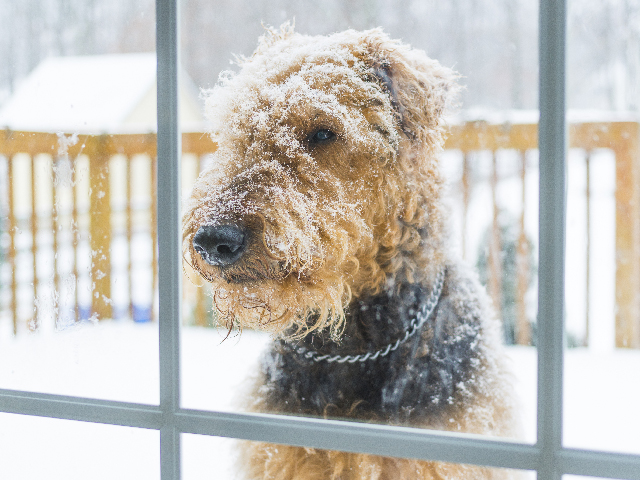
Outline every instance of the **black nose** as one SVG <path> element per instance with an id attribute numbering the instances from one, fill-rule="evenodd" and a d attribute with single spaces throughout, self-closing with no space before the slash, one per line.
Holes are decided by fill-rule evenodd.
<path id="1" fill-rule="evenodd" d="M 227 266 L 233 264 L 239 260 L 246 249 L 246 238 L 242 229 L 234 225 L 206 225 L 199 228 L 193 239 L 193 246 L 207 264 L 218 266 Z"/>

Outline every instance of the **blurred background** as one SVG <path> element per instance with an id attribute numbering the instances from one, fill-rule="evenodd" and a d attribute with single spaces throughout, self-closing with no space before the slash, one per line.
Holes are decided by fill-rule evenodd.
<path id="1" fill-rule="evenodd" d="M 145 0 L 0 0 L 0 387 L 135 402 L 158 404 L 157 254 L 155 1 Z M 210 165 L 215 146 L 207 136 L 200 90 L 214 87 L 221 71 L 235 69 L 234 56 L 251 55 L 264 26 L 293 21 L 298 32 L 310 35 L 378 27 L 456 70 L 464 86 L 440 163 L 448 181 L 446 200 L 450 210 L 452 250 L 477 270 L 504 325 L 504 339 L 513 362 L 516 387 L 521 397 L 526 441 L 535 440 L 538 201 L 538 2 L 534 0 L 271 0 L 182 0 L 180 118 L 183 135 L 182 186 L 185 199 L 197 175 Z M 566 445 L 640 453 L 640 182 L 640 0 L 570 0 L 568 14 L 567 87 L 570 148 L 567 163 L 566 338 L 565 441 Z M 182 379 L 183 407 L 237 411 L 232 396 L 269 338 L 254 331 L 223 341 L 226 333 L 218 331 L 207 286 L 187 269 L 183 280 Z M 77 466 L 76 449 L 82 449 L 87 471 L 72 478 L 96 478 L 92 450 L 69 433 L 50 463 L 27 462 L 19 455 L 0 465 L 0 478 L 51 478 L 61 456 Z M 24 420 L 0 416 L 0 448 L 30 452 L 32 437 Z M 104 478 L 154 478 L 147 466 L 117 472 L 104 467 Z M 203 448 L 198 461 L 227 465 L 226 454 Z M 140 447 L 140 457 L 156 465 L 155 437 Z M 26 464 L 42 472 L 19 477 Z M 61 427 L 38 430 L 57 438 Z M 201 468 L 189 467 L 199 479 Z"/>
<path id="2" fill-rule="evenodd" d="M 537 2 L 530 0 L 452 0 L 447 2 L 411 0 L 328 0 L 320 2 L 281 0 L 262 2 L 251 0 L 182 0 L 182 64 L 197 86 L 208 88 L 215 84 L 219 72 L 229 68 L 232 55 L 250 55 L 262 30 L 261 23 L 277 26 L 288 20 L 294 20 L 298 31 L 309 34 L 324 34 L 349 28 L 363 29 L 381 26 L 391 35 L 426 51 L 430 56 L 455 69 L 463 75 L 466 88 L 461 99 L 465 108 L 537 109 Z M 25 77 L 47 57 L 56 56 L 138 52 L 155 50 L 154 1 L 96 0 L 0 0 L 3 27 L 0 31 L 0 103 L 5 102 Z M 586 0 L 569 2 L 569 67 L 568 108 L 637 111 L 640 107 L 640 3 L 636 0 Z"/>
<path id="3" fill-rule="evenodd" d="M 419 48 L 460 73 L 463 86 L 459 107 L 450 122 L 461 127 L 450 139 L 444 168 L 449 178 L 455 250 L 478 269 L 505 324 L 505 342 L 527 344 L 535 341 L 537 204 L 537 160 L 536 139 L 538 76 L 537 2 L 530 0 L 454 0 L 446 2 L 402 0 L 323 1 L 185 0 L 181 1 L 181 126 L 186 133 L 206 131 L 199 90 L 214 86 L 221 71 L 235 68 L 234 57 L 251 55 L 264 26 L 293 21 L 301 34 L 325 34 L 349 28 L 364 29 L 381 26 L 392 36 Z M 635 198 L 636 160 L 621 163 L 629 147 L 617 137 L 630 134 L 620 122 L 636 121 L 640 102 L 640 0 L 569 1 L 568 100 L 571 122 L 592 125 L 577 136 L 590 142 L 575 143 L 569 159 L 568 272 L 568 342 L 570 346 L 588 345 L 593 318 L 599 318 L 591 344 L 640 346 L 636 299 L 638 267 L 616 276 L 622 262 L 618 246 L 635 240 L 637 207 L 627 221 L 615 215 L 622 198 Z M 0 255 L 27 262 L 11 280 L 8 265 L 0 271 L 3 282 L 0 312 L 24 310 L 17 323 L 39 324 L 29 317 L 34 289 L 24 285 L 39 283 L 35 265 L 37 236 L 52 244 L 74 244 L 67 254 L 77 264 L 68 269 L 77 285 L 71 320 L 128 316 L 143 321 L 154 317 L 155 264 L 153 163 L 150 155 L 154 139 L 139 139 L 137 148 L 125 148 L 126 139 L 111 137 L 111 147 L 99 141 L 112 176 L 109 192 L 96 175 L 100 167 L 85 156 L 87 149 L 70 146 L 78 161 L 62 155 L 48 167 L 36 157 L 47 153 L 47 140 L 37 149 L 13 138 L 4 155 L 29 153 L 23 160 L 0 162 L 0 180 L 4 186 L 0 208 L 14 212 L 3 219 Z M 155 132 L 155 18 L 153 1 L 95 0 L 0 0 L 3 24 L 0 34 L 0 127 L 15 131 L 88 134 L 147 134 Z M 10 162 L 18 177 L 33 183 L 51 167 L 53 185 L 66 175 L 75 193 L 36 195 L 37 188 L 15 186 L 10 200 L 7 180 Z M 215 146 L 195 134 L 186 144 L 183 174 L 185 195 Z M 213 318 L 202 290 L 187 290 L 186 322 L 211 325 Z M 36 227 L 43 210 L 48 211 L 58 201 L 60 222 L 76 226 L 47 241 Z M 483 125 L 518 125 L 530 125 L 527 140 L 503 132 L 483 133 Z M 99 298 L 107 298 L 105 309 L 91 305 L 90 297 L 98 280 Z M 113 228 L 98 241 L 95 224 L 109 220 Z M 31 239 L 9 238 L 8 232 L 31 230 Z M 89 211 L 100 217 L 100 201 L 112 210 L 91 223 Z M 620 321 L 620 300 L 629 299 L 627 318 Z M 118 283 L 104 278 L 108 270 L 113 278 L 125 275 Z M 590 305 L 591 291 L 599 292 L 596 305 Z M 629 330 L 615 341 L 616 328 Z M 474 138 L 474 144 L 462 145 L 464 139 Z M 101 188 L 107 197 L 94 197 Z"/>

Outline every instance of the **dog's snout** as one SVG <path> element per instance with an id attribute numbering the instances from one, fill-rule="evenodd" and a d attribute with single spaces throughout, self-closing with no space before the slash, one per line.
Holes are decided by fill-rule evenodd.
<path id="1" fill-rule="evenodd" d="M 246 236 L 243 229 L 235 225 L 206 225 L 199 228 L 193 239 L 193 246 L 195 250 L 208 264 L 218 266 L 228 266 L 237 262 L 242 256 L 246 249 Z"/>

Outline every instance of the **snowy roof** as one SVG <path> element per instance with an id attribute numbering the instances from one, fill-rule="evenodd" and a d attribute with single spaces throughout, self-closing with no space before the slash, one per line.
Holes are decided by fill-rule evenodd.
<path id="1" fill-rule="evenodd" d="M 14 130 L 88 132 L 96 133 L 130 131 L 155 131 L 156 53 L 136 53 L 92 56 L 59 57 L 46 59 L 26 78 L 0 111 L 0 128 L 7 127 Z M 142 105 L 151 113 L 141 115 L 135 110 Z M 197 91 L 193 96 L 197 104 Z"/>

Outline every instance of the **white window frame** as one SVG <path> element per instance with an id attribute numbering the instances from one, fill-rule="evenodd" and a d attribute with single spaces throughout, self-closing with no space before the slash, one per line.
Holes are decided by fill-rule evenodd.
<path id="1" fill-rule="evenodd" d="M 564 473 L 635 480 L 640 480 L 640 455 L 600 452 L 562 447 L 563 350 L 565 190 L 566 127 L 565 118 L 565 68 L 566 0 L 540 0 L 539 34 L 540 96 L 539 148 L 540 154 L 540 247 L 538 319 L 538 437 L 535 445 L 485 438 L 473 435 L 265 414 L 244 414 L 189 410 L 180 407 L 179 337 L 181 278 L 180 187 L 179 164 L 181 145 L 178 117 L 178 0 L 156 0 L 157 57 L 158 61 L 158 207 L 158 232 L 159 253 L 160 405 L 156 406 L 0 389 L 0 412 L 160 430 L 161 480 L 179 480 L 181 467 L 181 433 L 190 433 L 379 455 L 474 464 L 496 467 L 535 470 L 539 480 L 559 480 Z"/>

